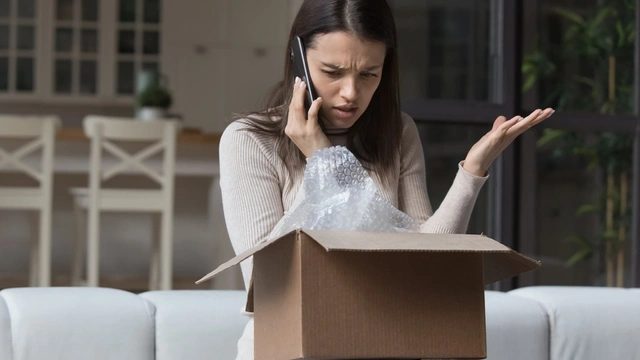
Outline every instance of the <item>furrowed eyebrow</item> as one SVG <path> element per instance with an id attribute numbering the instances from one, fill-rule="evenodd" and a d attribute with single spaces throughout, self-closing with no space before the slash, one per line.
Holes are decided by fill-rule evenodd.
<path id="1" fill-rule="evenodd" d="M 383 65 L 372 65 L 374 66 L 370 66 L 364 69 L 365 71 L 369 71 L 376 70 L 383 67 L 381 66 Z"/>
<path id="2" fill-rule="evenodd" d="M 330 68 L 334 70 L 343 70 L 346 69 L 338 65 L 327 63 L 322 62 L 322 65 L 326 67 Z"/>
<path id="3" fill-rule="evenodd" d="M 330 68 L 334 70 L 345 70 L 345 68 L 338 65 L 322 62 L 321 62 L 323 66 Z M 370 71 L 378 69 L 382 67 L 383 66 L 377 65 L 373 65 L 375 66 L 371 66 L 364 69 L 364 71 Z"/>

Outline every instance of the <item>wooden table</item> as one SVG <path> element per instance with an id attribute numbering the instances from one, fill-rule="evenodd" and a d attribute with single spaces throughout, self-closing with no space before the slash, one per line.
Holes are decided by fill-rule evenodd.
<path id="1" fill-rule="evenodd" d="M 222 133 L 205 133 L 195 130 L 184 130 L 178 134 L 178 143 L 207 144 L 211 144 L 218 145 Z M 88 141 L 88 139 L 85 135 L 83 129 L 77 128 L 64 128 L 59 130 L 56 137 L 58 141 Z"/>

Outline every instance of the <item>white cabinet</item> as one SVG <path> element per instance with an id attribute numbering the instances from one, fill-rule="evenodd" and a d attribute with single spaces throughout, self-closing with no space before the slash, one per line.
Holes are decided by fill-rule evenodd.
<path id="1" fill-rule="evenodd" d="M 289 29 L 288 22 L 288 0 L 247 0 L 237 1 L 229 1 L 228 11 L 228 42 L 237 46 L 242 47 L 247 46 L 270 47 L 282 45 L 287 38 Z"/>
<path id="2" fill-rule="evenodd" d="M 165 0 L 163 6 L 163 16 L 162 70 L 167 77 L 169 86 L 174 96 L 174 103 L 172 111 L 183 116 L 186 126 L 203 128 L 207 130 L 212 130 L 211 121 L 217 117 L 222 117 L 222 108 L 218 103 L 222 96 L 220 92 L 220 84 L 221 55 L 216 50 L 216 44 L 223 42 L 223 34 L 224 8 L 220 7 L 220 2 L 211 0 L 192 0 L 170 1 Z"/>
<path id="3" fill-rule="evenodd" d="M 222 131 L 233 113 L 261 108 L 268 91 L 282 76 L 285 47 L 291 23 L 301 0 L 0 0 L 0 102 L 24 101 L 25 106 L 45 104 L 52 109 L 62 106 L 98 110 L 113 105 L 123 109 L 134 104 L 133 93 L 137 72 L 144 68 L 159 68 L 167 77 L 168 85 L 174 96 L 173 112 L 183 116 L 186 126 L 203 128 L 208 131 Z"/>
<path id="4" fill-rule="evenodd" d="M 289 0 L 183 0 L 179 2 L 164 1 L 163 31 L 164 37 L 162 58 L 163 70 L 168 76 L 172 90 L 175 95 L 175 112 L 182 114 L 188 126 L 200 127 L 209 131 L 223 131 L 232 113 L 257 109 L 261 107 L 268 91 L 281 77 L 289 26 Z"/>

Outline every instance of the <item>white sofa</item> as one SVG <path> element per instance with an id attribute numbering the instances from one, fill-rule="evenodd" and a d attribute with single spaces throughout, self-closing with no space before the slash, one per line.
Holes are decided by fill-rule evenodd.
<path id="1" fill-rule="evenodd" d="M 17 288 L 0 291 L 0 360 L 85 359 L 99 360 L 108 359 L 157 360 L 206 359 L 234 360 L 236 351 L 236 343 L 248 319 L 240 313 L 245 295 L 242 291 L 183 290 L 149 292 L 138 295 L 118 290 L 102 288 Z M 505 293 L 486 291 L 486 313 L 488 360 L 569 360 L 640 359 L 640 290 L 578 287 L 528 287 Z"/>

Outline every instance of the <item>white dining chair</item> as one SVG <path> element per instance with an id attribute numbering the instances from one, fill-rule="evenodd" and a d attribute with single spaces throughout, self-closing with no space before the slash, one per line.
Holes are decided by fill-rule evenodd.
<path id="1" fill-rule="evenodd" d="M 17 149 L 10 149 L 0 147 L 0 170 L 11 167 L 18 171 L 36 180 L 39 186 L 25 187 L 0 187 L 0 209 L 6 210 L 35 211 L 37 220 L 32 229 L 38 229 L 37 237 L 34 231 L 30 255 L 29 286 L 50 286 L 51 282 L 52 197 L 53 191 L 53 168 L 55 136 L 61 125 L 60 119 L 56 116 L 42 116 L 0 115 L 0 138 L 12 142 L 16 141 Z M 39 167 L 26 158 L 36 151 L 40 151 Z"/>
<path id="2" fill-rule="evenodd" d="M 89 188 L 71 188 L 77 224 L 72 260 L 71 272 L 72 284 L 77 285 L 82 284 L 83 253 L 86 249 L 86 286 L 99 286 L 100 248 L 100 212 L 148 212 L 154 214 L 154 229 L 149 280 L 149 288 L 153 290 L 169 290 L 172 286 L 172 260 L 174 209 L 174 188 L 176 145 L 176 138 L 180 126 L 178 122 L 169 120 L 143 121 L 127 118 L 104 117 L 90 115 L 83 120 L 84 133 L 91 139 L 89 183 Z M 103 188 L 103 182 L 129 169 L 146 176 L 158 184 L 158 188 L 139 189 Z M 133 155 L 123 148 L 123 144 L 132 143 L 151 143 Z M 162 152 L 162 160 L 159 166 L 153 167 L 147 159 Z M 102 157 L 103 150 L 119 160 L 114 164 L 107 164 Z"/>

